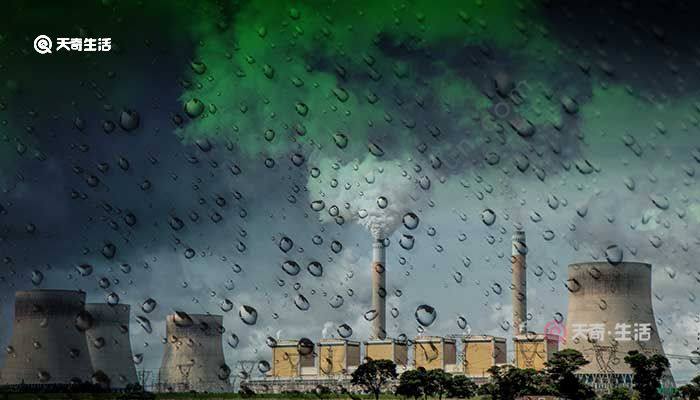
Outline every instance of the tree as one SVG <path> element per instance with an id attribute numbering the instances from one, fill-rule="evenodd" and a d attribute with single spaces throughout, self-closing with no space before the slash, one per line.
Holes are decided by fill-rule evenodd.
<path id="1" fill-rule="evenodd" d="M 488 371 L 492 376 L 492 390 L 491 395 L 493 400 L 513 400 L 516 396 L 531 395 L 543 395 L 556 394 L 554 390 L 547 384 L 547 377 L 533 369 L 521 369 L 511 366 L 493 366 Z"/>
<path id="2" fill-rule="evenodd" d="M 451 379 L 447 392 L 448 398 L 469 398 L 475 395 L 477 390 L 477 386 L 472 380 L 467 377 L 463 375 L 454 375 Z"/>
<path id="3" fill-rule="evenodd" d="M 606 394 L 602 396 L 601 400 L 632 400 L 631 394 L 628 388 L 624 387 L 615 387 L 611 392 Z"/>
<path id="4" fill-rule="evenodd" d="M 396 394 L 402 396 L 417 399 L 425 394 L 425 388 L 427 371 L 422 367 L 417 368 L 419 369 L 405 371 L 399 378 L 399 383 L 396 389 Z"/>
<path id="5" fill-rule="evenodd" d="M 574 399 L 579 400 L 595 398 L 595 394 L 591 387 L 584 384 L 576 377 L 575 372 L 581 367 L 589 363 L 580 352 L 572 349 L 566 349 L 561 351 L 554 353 L 551 359 L 545 363 L 547 377 L 557 395 L 569 399 Z"/>
<path id="6" fill-rule="evenodd" d="M 692 379 L 690 383 L 682 386 L 678 388 L 678 392 L 681 396 L 682 399 L 687 400 L 700 400 L 700 375 Z"/>
<path id="7" fill-rule="evenodd" d="M 351 384 L 360 386 L 368 393 L 374 394 L 375 399 L 378 400 L 381 392 L 388 382 L 397 377 L 396 364 L 389 360 L 371 360 L 360 365 L 352 374 Z"/>
<path id="8" fill-rule="evenodd" d="M 451 383 L 452 375 L 448 373 L 441 369 L 433 369 L 428 371 L 426 375 L 426 383 L 424 391 L 427 396 L 437 397 L 441 400 L 444 394 L 446 394 Z"/>
<path id="9" fill-rule="evenodd" d="M 661 355 L 656 354 L 649 357 L 636 351 L 631 351 L 625 356 L 624 361 L 629 365 L 633 372 L 633 387 L 638 394 L 640 400 L 662 400 L 663 396 L 658 390 L 661 386 L 661 378 L 670 365 L 667 358 Z"/>

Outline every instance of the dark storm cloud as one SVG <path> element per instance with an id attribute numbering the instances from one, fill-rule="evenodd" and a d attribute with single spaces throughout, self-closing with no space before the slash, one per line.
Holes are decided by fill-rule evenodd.
<path id="1" fill-rule="evenodd" d="M 298 337 L 331 335 L 339 323 L 350 323 L 358 339 L 366 337 L 367 324 L 362 315 L 369 309 L 367 288 L 369 236 L 356 225 L 319 224 L 308 203 L 307 180 L 315 155 L 325 155 L 310 145 L 289 142 L 271 169 L 265 165 L 266 151 L 250 153 L 219 139 L 181 142 L 172 115 L 184 117 L 183 126 L 198 126 L 184 115 L 179 97 L 186 86 L 199 84 L 186 73 L 193 54 L 190 42 L 170 42 L 154 33 L 117 53 L 120 63 L 89 59 L 95 68 L 58 69 L 50 90 L 34 87 L 29 79 L 20 80 L 21 92 L 12 94 L 6 114 L 35 140 L 35 148 L 46 154 L 46 161 L 35 160 L 27 151 L 4 177 L 1 203 L 8 213 L 0 216 L 3 320 L 10 321 L 13 290 L 32 288 L 31 271 L 40 270 L 46 276 L 40 287 L 67 287 L 86 290 L 91 301 L 101 301 L 113 290 L 139 314 L 138 305 L 151 296 L 160 306 L 150 317 L 156 330 L 150 336 L 133 323 L 134 351 L 146 354 L 145 368 L 158 368 L 164 316 L 174 310 L 222 313 L 218 303 L 229 298 L 236 306 L 225 318 L 226 331 L 242 337 L 239 349 L 229 351 L 229 361 L 266 358 L 265 336 Z M 444 41 L 441 46 L 396 45 L 386 37 L 377 44 L 383 78 L 374 83 L 363 60 L 345 63 L 318 53 L 312 67 L 331 75 L 359 95 L 370 85 L 393 120 L 389 127 L 369 135 L 387 151 L 386 159 L 427 167 L 433 154 L 443 158 L 446 184 L 436 179 L 423 212 L 415 250 L 403 251 L 395 235 L 389 250 L 392 288 L 389 303 L 401 308 L 401 317 L 392 322 L 392 333 L 415 334 L 416 325 L 411 313 L 423 302 L 437 307 L 440 319 L 429 331 L 438 334 L 456 331 L 455 316 L 465 314 L 478 331 L 506 335 L 500 325 L 508 316 L 508 290 L 494 291 L 495 283 L 508 288 L 508 243 L 512 222 L 522 222 L 532 232 L 531 259 L 553 273 L 554 278 L 532 276 L 534 322 L 541 325 L 564 307 L 565 263 L 598 256 L 610 242 L 638 248 L 638 256 L 653 261 L 667 257 L 685 274 L 692 273 L 691 255 L 677 249 L 698 235 L 696 220 L 677 221 L 669 210 L 658 219 L 673 221 L 660 251 L 649 247 L 644 225 L 636 222 L 653 206 L 645 195 L 625 197 L 615 167 L 605 164 L 601 175 L 579 173 L 574 163 L 583 153 L 595 156 L 597 149 L 579 134 L 581 115 L 562 112 L 561 95 L 573 93 L 581 109 L 592 99 L 592 88 L 600 79 L 664 92 L 664 85 L 674 86 L 677 80 L 662 57 L 654 55 L 631 64 L 623 60 L 627 33 L 600 16 L 617 16 L 604 10 L 590 19 L 582 9 L 570 9 L 581 18 L 559 18 L 555 7 L 546 12 L 556 37 L 572 37 L 566 57 L 578 52 L 577 42 L 591 53 L 583 60 L 595 65 L 591 74 L 582 71 L 577 60 L 548 66 L 496 46 L 466 46 Z M 449 72 L 478 89 L 464 92 L 466 105 L 472 96 L 490 98 L 486 112 L 477 117 L 454 103 L 447 113 L 441 97 L 445 89 L 433 83 Z M 522 139 L 508 124 L 514 115 L 538 116 L 532 109 L 544 105 L 564 116 L 562 126 L 540 122 L 533 137 Z M 694 57 L 684 45 L 675 48 L 675 25 L 667 24 L 666 36 L 643 29 L 661 53 L 668 48 L 685 65 Z M 325 275 L 318 279 L 303 271 L 296 277 L 287 276 L 279 266 L 286 259 L 297 260 L 303 269 L 314 259 L 324 264 Z M 502 72 L 510 78 L 524 104 L 495 91 L 494 77 Z M 260 321 L 256 327 L 245 327 L 235 313 L 242 303 L 259 309 Z M 118 125 L 124 109 L 139 112 L 140 126 L 128 133 Z M 569 207 L 548 212 L 544 192 L 572 198 Z M 637 191 L 671 192 L 679 188 L 678 177 L 664 176 L 661 183 Z M 492 228 L 484 227 L 479 216 L 484 208 L 496 208 L 500 221 Z M 523 175 L 514 169 L 514 157 L 522 151 L 532 164 Z M 96 266 L 91 277 L 77 277 L 74 265 L 87 262 Z M 300 293 L 309 299 L 313 311 L 305 313 L 295 308 L 294 299 Z M 294 239 L 295 247 L 287 254 L 277 248 L 282 235 Z M 337 311 L 328 305 L 329 297 L 342 294 L 346 305 Z M 540 237 L 545 224 L 559 235 L 552 243 Z M 298 168 L 289 159 L 298 150 L 308 161 Z M 345 250 L 337 255 L 329 250 L 332 239 L 342 241 Z M 117 247 L 113 259 L 103 256 L 105 241 Z M 577 217 L 575 208 L 581 202 L 589 204 L 586 218 Z M 361 152 L 337 157 L 347 162 L 367 154 L 364 143 Z M 397 77 L 396 62 L 407 64 L 407 77 Z M 544 223 L 529 222 L 533 210 L 545 215 Z M 101 289 L 96 282 L 103 276 L 111 279 L 110 289 Z M 645 177 L 647 165 L 630 166 L 636 175 Z M 337 63 L 350 72 L 346 81 L 337 76 Z M 610 75 L 597 61 L 605 60 L 616 68 Z M 170 226 L 173 216 L 185 222 L 179 231 Z M 105 134 L 104 119 L 116 124 L 113 133 Z M 537 178 L 534 166 L 547 171 L 545 182 Z M 501 158 L 490 166 L 484 159 L 492 152 Z M 502 102 L 509 112 L 502 116 L 493 106 Z M 590 195 L 598 185 L 608 189 L 600 196 Z M 587 26 L 600 26 L 603 33 L 591 35 Z M 263 126 L 254 112 L 243 117 Z M 321 176 L 327 184 L 333 172 L 324 170 Z M 131 264 L 131 273 L 122 273 L 121 263 Z M 236 13 L 223 10 L 224 24 Z M 619 18 L 633 24 L 635 18 L 624 13 Z M 695 87 L 696 79 L 686 78 L 685 87 Z M 496 114 L 486 127 L 481 119 L 491 114 Z M 599 46 L 605 50 L 605 57 L 593 56 Z M 456 283 L 455 272 L 464 273 L 463 283 Z M 119 158 L 128 159 L 128 171 L 120 166 Z M 10 332 L 2 330 L 0 340 L 5 343 Z M 312 236 L 319 235 L 324 243 L 315 245 Z M 136 217 L 132 227 L 127 221 L 129 212 Z M 474 265 L 464 266 L 463 257 L 470 257 Z M 615 223 L 605 222 L 606 215 L 615 215 Z M 82 130 L 76 127 L 76 117 L 85 123 Z M 22 40 L 12 54 L 22 54 Z M 261 135 L 263 129 L 238 135 Z M 234 165 L 241 168 L 241 174 L 231 172 Z M 661 73 L 657 82 L 647 78 Z M 573 182 L 559 188 L 560 180 Z"/>

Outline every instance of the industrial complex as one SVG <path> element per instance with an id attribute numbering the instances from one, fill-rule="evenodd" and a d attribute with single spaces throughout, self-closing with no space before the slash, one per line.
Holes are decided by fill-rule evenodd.
<path id="1" fill-rule="evenodd" d="M 489 367 L 505 365 L 541 370 L 556 351 L 566 347 L 579 350 L 590 363 L 580 370 L 580 378 L 598 390 L 631 385 L 632 372 L 622 360 L 629 350 L 637 350 L 646 354 L 664 354 L 651 303 L 651 265 L 631 262 L 592 262 L 569 265 L 567 286 L 569 294 L 568 314 L 565 324 L 569 340 L 565 341 L 546 327 L 537 333 L 528 327 L 527 298 L 527 248 L 524 231 L 515 231 L 512 242 L 513 359 L 508 359 L 508 344 L 505 338 L 486 335 L 419 336 L 411 339 L 388 337 L 386 329 L 386 258 L 384 244 L 379 239 L 373 243 L 372 280 L 372 305 L 377 316 L 372 321 L 372 334 L 365 342 L 330 338 L 314 343 L 308 339 L 279 340 L 272 345 L 272 359 L 262 378 L 247 377 L 241 385 L 260 393 L 312 390 L 320 385 L 353 390 L 350 384 L 351 373 L 366 360 L 386 359 L 395 362 L 399 373 L 414 368 L 437 369 L 468 376 L 478 384 L 489 380 Z M 130 309 L 128 305 L 85 304 L 85 292 L 57 290 L 33 290 L 16 293 L 14 326 L 4 365 L 0 372 L 0 385 L 68 384 L 87 381 L 119 389 L 138 383 L 128 330 Z M 222 344 L 223 316 L 175 312 L 166 318 L 165 350 L 154 390 L 166 392 L 202 391 L 215 392 L 232 391 L 231 370 L 225 360 Z M 670 370 L 666 378 L 667 384 L 674 385 Z M 564 329 L 563 321 L 552 321 Z"/>

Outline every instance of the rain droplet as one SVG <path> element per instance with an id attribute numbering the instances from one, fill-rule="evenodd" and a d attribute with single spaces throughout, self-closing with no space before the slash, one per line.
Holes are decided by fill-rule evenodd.
<path id="1" fill-rule="evenodd" d="M 258 315 L 257 310 L 250 306 L 246 305 L 242 305 L 239 309 L 239 316 L 242 321 L 247 325 L 255 325 L 257 321 Z"/>
<path id="2" fill-rule="evenodd" d="M 337 329 L 338 334 L 343 338 L 346 339 L 352 336 L 353 332 L 352 328 L 349 325 L 344 323 L 344 324 L 339 325 Z"/>
<path id="3" fill-rule="evenodd" d="M 482 221 L 485 225 L 490 226 L 494 224 L 496 220 L 496 215 L 494 211 L 490 209 L 485 209 L 482 213 L 481 215 Z"/>
<path id="4" fill-rule="evenodd" d="M 623 260 L 623 256 L 624 256 L 622 248 L 614 244 L 609 246 L 605 250 L 605 256 L 608 262 L 613 265 L 619 265 Z"/>
<path id="5" fill-rule="evenodd" d="M 302 311 L 306 311 L 310 309 L 310 304 L 306 298 L 306 297 L 301 294 L 297 294 L 297 295 L 294 299 L 294 303 L 297 308 Z"/>
<path id="6" fill-rule="evenodd" d="M 407 229 L 412 230 L 417 228 L 419 224 L 419 217 L 415 214 L 413 212 L 409 212 L 404 215 L 402 220 L 404 225 Z"/>
<path id="7" fill-rule="evenodd" d="M 297 262 L 291 260 L 287 260 L 282 263 L 282 270 L 291 276 L 295 276 L 300 272 L 301 268 Z"/>
<path id="8" fill-rule="evenodd" d="M 294 244 L 292 240 L 288 237 L 287 236 L 283 236 L 280 240 L 278 245 L 279 249 L 286 253 L 291 250 Z"/>
<path id="9" fill-rule="evenodd" d="M 323 267 L 321 263 L 317 261 L 313 261 L 308 264 L 307 269 L 307 270 L 312 276 L 317 277 L 321 277 L 323 274 Z"/>
<path id="10" fill-rule="evenodd" d="M 426 327 L 430 326 L 435 320 L 437 316 L 436 310 L 431 306 L 425 304 L 418 306 L 415 312 L 415 316 L 416 320 L 421 326 Z"/>

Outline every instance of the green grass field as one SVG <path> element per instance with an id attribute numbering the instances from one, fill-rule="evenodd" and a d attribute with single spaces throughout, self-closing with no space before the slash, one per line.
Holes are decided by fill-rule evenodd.
<path id="1" fill-rule="evenodd" d="M 189 400 L 206 399 L 210 400 L 225 399 L 247 399 L 251 400 L 260 399 L 296 400 L 297 399 L 320 400 L 328 399 L 349 400 L 363 399 L 364 400 L 373 400 L 373 396 L 369 395 L 354 395 L 352 399 L 346 395 L 325 395 L 321 397 L 311 394 L 276 394 L 256 395 L 252 397 L 244 397 L 235 393 L 224 394 L 218 393 L 199 394 L 181 393 L 176 394 L 156 394 L 150 399 L 159 400 Z M 57 394 L 13 393 L 11 394 L 0 394 L 0 400 L 126 400 L 149 399 L 149 397 L 142 397 L 127 395 L 110 393 L 88 394 L 67 394 L 59 393 Z M 403 400 L 402 397 L 387 394 L 380 397 L 380 400 Z M 488 400 L 488 397 L 481 396 L 462 400 Z M 427 400 L 435 400 L 432 397 Z"/>

